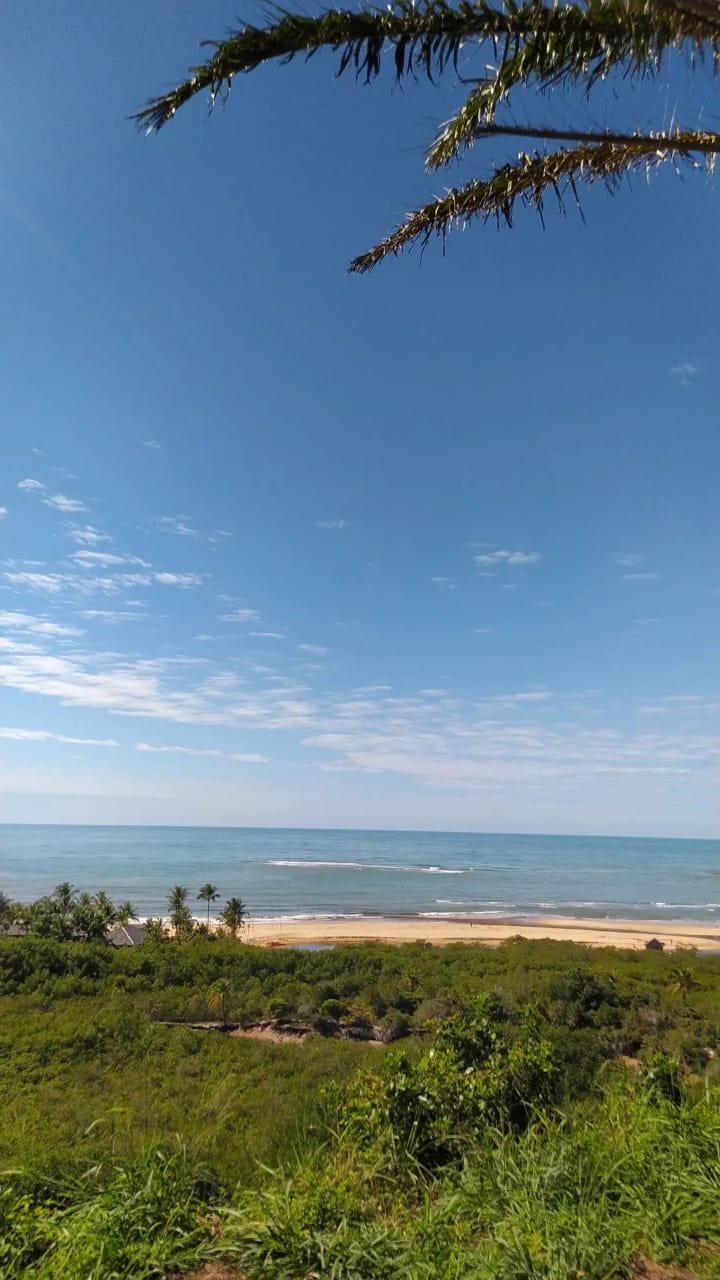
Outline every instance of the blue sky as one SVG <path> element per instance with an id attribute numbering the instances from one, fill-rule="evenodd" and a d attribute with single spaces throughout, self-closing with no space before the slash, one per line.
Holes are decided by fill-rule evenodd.
<path id="1" fill-rule="evenodd" d="M 336 81 L 332 57 L 255 74 L 235 85 L 229 106 L 210 118 L 197 102 L 156 139 L 140 138 L 126 116 L 195 61 L 198 39 L 221 34 L 237 17 L 236 5 L 129 0 L 124 6 L 9 2 L 3 16 L 5 63 L 0 89 L 0 224 L 3 248 L 0 401 L 0 815 L 6 821 L 135 822 L 345 826 L 686 835 L 717 833 L 719 532 L 717 180 L 666 173 L 612 199 L 590 191 L 582 221 L 519 213 L 513 232 L 480 228 L 393 263 L 362 279 L 346 275 L 345 264 L 445 181 L 422 173 L 422 148 L 452 105 L 454 90 Z M 657 85 L 663 104 L 685 85 Z M 647 108 L 642 96 L 631 104 L 629 124 Z"/>

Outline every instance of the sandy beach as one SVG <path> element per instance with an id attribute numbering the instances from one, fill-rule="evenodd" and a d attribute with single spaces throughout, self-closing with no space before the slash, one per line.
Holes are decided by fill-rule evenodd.
<path id="1" fill-rule="evenodd" d="M 651 938 L 659 939 L 668 950 L 685 947 L 720 951 L 720 919 L 717 924 L 703 923 L 582 919 L 547 916 L 533 919 L 532 923 L 516 918 L 472 922 L 464 917 L 449 919 L 363 917 L 350 919 L 310 919 L 299 921 L 250 921 L 244 939 L 256 945 L 331 944 L 335 943 L 379 941 L 398 944 L 421 940 L 437 945 L 459 942 L 496 946 L 509 937 L 520 935 L 529 939 L 548 939 L 572 941 L 600 947 L 608 946 L 642 949 Z"/>

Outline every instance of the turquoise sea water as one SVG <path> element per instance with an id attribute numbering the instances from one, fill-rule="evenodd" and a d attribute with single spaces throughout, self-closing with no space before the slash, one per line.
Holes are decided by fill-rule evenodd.
<path id="1" fill-rule="evenodd" d="M 222 897 L 241 895 L 255 918 L 371 914 L 392 915 L 506 917 L 556 914 L 596 918 L 656 918 L 662 920 L 720 921 L 720 841 L 444 833 L 218 828 L 0 825 L 0 888 L 16 901 L 40 897 L 64 879 L 92 892 L 103 887 L 115 900 L 130 898 L 141 915 L 162 913 L 169 887 L 182 882 L 192 894 L 208 879 L 219 887 Z"/>

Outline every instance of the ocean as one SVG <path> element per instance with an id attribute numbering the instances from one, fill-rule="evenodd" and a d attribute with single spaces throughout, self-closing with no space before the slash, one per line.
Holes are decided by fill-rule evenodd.
<path id="1" fill-rule="evenodd" d="M 164 913 L 169 889 L 177 883 L 189 887 L 191 902 L 199 886 L 208 880 L 219 887 L 221 897 L 242 896 L 253 918 L 302 918 L 367 915 L 416 915 L 420 917 L 529 918 L 554 914 L 581 918 L 711 922 L 720 918 L 720 841 L 424 832 L 104 826 L 0 825 L 0 888 L 14 900 L 32 901 L 66 879 L 91 893 L 103 888 L 115 901 L 130 899 L 140 916 Z"/>

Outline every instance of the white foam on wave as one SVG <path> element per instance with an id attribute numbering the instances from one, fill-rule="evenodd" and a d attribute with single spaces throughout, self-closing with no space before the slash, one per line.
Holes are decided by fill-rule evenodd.
<path id="1" fill-rule="evenodd" d="M 294 913 L 260 916 L 253 916 L 249 921 L 250 925 L 256 924 L 273 926 L 287 924 L 310 921 L 348 920 L 365 919 L 363 912 L 309 912 L 307 913 Z"/>
<path id="2" fill-rule="evenodd" d="M 386 871 L 413 874 L 427 874 L 460 875 L 466 874 L 465 869 L 453 869 L 436 866 L 411 866 L 396 864 L 381 864 L 346 861 L 299 859 L 275 859 L 269 861 L 267 865 L 290 868 L 308 868 L 312 869 L 325 868 L 340 870 L 377 871 Z"/>
<path id="3" fill-rule="evenodd" d="M 268 865 L 283 867 L 297 867 L 318 868 L 322 867 L 344 869 L 365 869 L 369 864 L 365 864 L 357 862 L 348 862 L 324 860 L 277 859 L 269 861 Z"/>
<path id="4" fill-rule="evenodd" d="M 705 909 L 712 910 L 718 908 L 720 904 L 711 902 L 701 904 L 695 903 L 690 904 L 686 903 L 677 903 L 655 902 L 653 905 L 658 908 L 673 909 Z"/>
<path id="5" fill-rule="evenodd" d="M 436 899 L 435 902 L 437 906 L 458 906 L 471 907 L 477 909 L 477 901 L 440 899 Z M 507 902 L 500 900 L 485 900 L 483 909 L 494 907 L 507 908 L 513 908 L 516 904 Z"/>
<path id="6" fill-rule="evenodd" d="M 510 908 L 505 909 L 464 911 L 462 915 L 467 918 L 482 919 L 505 916 Z M 445 911 L 422 911 L 417 913 L 418 918 L 441 919 L 454 918 L 457 913 Z"/>

